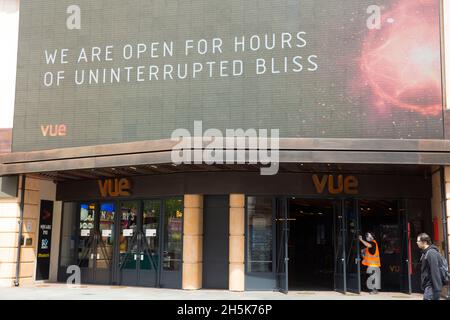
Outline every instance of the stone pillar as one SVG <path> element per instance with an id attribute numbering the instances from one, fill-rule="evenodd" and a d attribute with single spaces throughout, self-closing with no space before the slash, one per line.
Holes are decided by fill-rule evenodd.
<path id="1" fill-rule="evenodd" d="M 9 287 L 13 285 L 16 264 L 17 250 L 18 222 L 20 214 L 19 201 L 19 197 L 7 198 L 0 198 L 0 287 Z M 21 196 L 19 192 L 17 196 Z"/>
<path id="2" fill-rule="evenodd" d="M 22 187 L 22 179 L 19 177 L 19 184 L 18 197 L 6 200 L 1 200 L 0 209 L 0 285 L 5 286 L 13 286 L 15 278 L 17 253 L 18 246 L 17 246 L 19 230 L 20 206 L 20 199 Z M 19 280 L 21 285 L 34 282 L 37 242 L 37 226 L 39 217 L 40 189 L 40 180 L 28 177 L 27 176 L 25 188 L 25 195 L 22 234 L 24 241 L 21 251 Z"/>
<path id="3" fill-rule="evenodd" d="M 229 291 L 245 291 L 245 194 L 230 194 L 230 226 L 229 230 L 230 234 L 229 239 Z"/>
<path id="4" fill-rule="evenodd" d="M 20 266 L 19 281 L 21 285 L 33 283 L 35 279 L 36 261 L 38 242 L 38 231 L 40 204 L 40 199 L 50 200 L 54 201 L 56 193 L 56 185 L 51 181 L 28 176 L 27 175 L 25 187 L 24 208 L 22 234 L 24 242 L 21 248 Z M 0 199 L 0 286 L 13 286 L 15 278 L 18 246 L 17 246 L 19 230 L 20 208 L 22 184 L 22 180 L 19 176 L 19 181 L 17 197 L 11 198 Z M 55 240 L 52 238 L 52 247 Z"/>
<path id="5" fill-rule="evenodd" d="M 203 195 L 184 195 L 184 222 L 183 245 L 183 259 L 182 282 L 182 289 L 193 290 L 202 288 L 202 260 L 203 238 Z"/>

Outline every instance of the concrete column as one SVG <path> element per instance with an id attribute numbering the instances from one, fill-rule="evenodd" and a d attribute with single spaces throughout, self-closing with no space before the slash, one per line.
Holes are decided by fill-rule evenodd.
<path id="1" fill-rule="evenodd" d="M 230 225 L 229 230 L 230 234 L 229 239 L 229 290 L 234 291 L 245 291 L 245 194 L 230 194 Z"/>
<path id="2" fill-rule="evenodd" d="M 184 195 L 184 223 L 183 246 L 183 260 L 182 283 L 182 289 L 193 290 L 202 288 L 202 260 L 203 238 L 203 195 Z"/>

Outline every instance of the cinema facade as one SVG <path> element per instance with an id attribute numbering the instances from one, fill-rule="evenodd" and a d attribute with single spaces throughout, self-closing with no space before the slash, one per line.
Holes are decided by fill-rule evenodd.
<path id="1" fill-rule="evenodd" d="M 2 200 L 2 219 L 11 221 L 12 215 L 22 216 L 22 242 L 19 283 L 40 281 L 66 282 L 73 272 L 72 266 L 80 266 L 82 283 L 197 289 L 206 288 L 237 290 L 336 290 L 342 292 L 358 292 L 365 287 L 357 238 L 363 231 L 374 230 L 381 247 L 383 290 L 397 292 L 419 292 L 420 254 L 415 246 L 415 237 L 420 231 L 429 233 L 440 248 L 445 250 L 447 192 L 445 188 L 450 179 L 449 168 L 435 163 L 448 161 L 447 142 L 430 140 L 425 146 L 413 141 L 365 141 L 293 139 L 281 141 L 280 173 L 273 176 L 262 176 L 257 165 L 171 165 L 170 158 L 171 141 L 140 142 L 39 152 L 15 153 L 2 156 L 2 188 L 12 190 L 11 184 L 17 183 L 17 192 Z M 18 227 L 11 223 L 2 233 L 2 245 L 17 246 Z M 10 285 L 16 280 L 13 266 L 9 274 L 3 274 L 3 284 Z M 388 151 L 373 151 L 373 143 L 383 143 Z M 16 262 L 16 250 L 10 249 L 11 265 Z M 46 251 L 40 246 L 46 238 L 50 246 Z M 51 214 L 52 219 L 44 219 L 46 212 Z M 25 175 L 21 171 L 36 171 Z"/>
<path id="2" fill-rule="evenodd" d="M 44 12 L 37 1 L 22 3 L 15 116 L 11 152 L 0 155 L 0 258 L 0 283 L 6 286 L 46 282 L 73 283 L 79 270 L 81 283 L 185 289 L 263 290 L 280 291 L 322 290 L 359 293 L 366 289 L 359 235 L 372 230 L 380 244 L 382 291 L 420 293 L 420 254 L 414 242 L 421 231 L 429 233 L 442 253 L 449 253 L 448 206 L 450 199 L 450 144 L 446 139 L 448 116 L 441 88 L 443 66 L 432 59 L 420 59 L 426 50 L 440 53 L 442 28 L 433 24 L 442 11 L 440 1 L 384 0 L 400 28 L 372 29 L 361 34 L 361 23 L 366 26 L 367 15 L 346 23 L 333 16 L 315 29 L 311 14 L 301 14 L 312 9 L 320 17 L 340 9 L 337 5 L 314 1 L 306 0 L 287 10 L 288 4 L 281 0 L 278 14 L 261 0 L 257 11 L 241 8 L 265 32 L 292 28 L 293 22 L 305 21 L 304 45 L 287 47 L 288 37 L 272 58 L 262 53 L 272 75 L 245 74 L 240 78 L 205 77 L 178 82 L 120 83 L 80 87 L 71 82 L 50 88 L 40 82 L 48 67 L 55 78 L 68 81 L 78 68 L 67 57 L 81 46 L 114 43 L 118 49 L 124 37 L 133 41 L 176 39 L 174 47 L 186 40 L 213 37 L 207 30 L 214 30 L 230 48 L 237 37 L 200 16 L 216 6 L 232 6 L 209 0 L 200 7 L 177 0 L 177 10 L 191 13 L 193 17 L 179 16 L 179 29 L 171 30 L 170 18 L 164 26 L 166 9 L 141 0 L 136 8 L 117 3 L 110 12 L 103 12 L 104 5 L 89 6 L 86 0 L 70 11 L 64 3 L 53 4 Z M 261 175 L 262 163 L 173 163 L 172 152 L 178 140 L 170 138 L 173 130 L 191 127 L 195 120 L 203 120 L 204 130 L 233 128 L 280 129 L 278 174 Z M 426 47 L 406 57 L 404 49 L 413 45 L 407 41 L 389 50 L 389 60 L 381 50 L 376 31 L 388 38 L 404 31 L 405 13 L 424 15 L 410 36 Z M 45 36 L 48 22 L 60 23 L 57 13 L 76 20 L 76 11 L 117 20 L 114 32 L 91 21 L 82 21 L 83 28 L 53 27 L 54 41 Z M 280 74 L 273 61 L 294 54 L 317 57 L 317 71 Z M 68 47 L 59 57 L 64 74 L 46 65 L 43 52 Z M 356 36 L 344 47 L 325 37 L 332 29 L 337 38 L 348 39 L 335 24 L 344 23 Z M 246 30 L 236 15 L 240 10 L 224 10 L 223 26 L 233 20 L 243 34 Z M 394 68 L 397 60 L 409 64 L 411 84 Z M 241 58 L 245 67 L 261 61 L 252 53 L 227 59 Z M 138 26 L 151 24 L 146 15 L 161 23 L 162 34 Z M 370 2 L 348 1 L 349 9 L 366 9 Z M 184 152 L 206 151 L 209 144 L 184 147 Z M 299 12 L 287 19 L 268 19 L 284 12 Z M 117 30 L 141 30 L 137 39 Z M 435 30 L 424 39 L 418 29 Z M 353 54 L 361 65 L 343 59 Z M 137 19 L 119 19 L 124 13 Z M 115 59 L 121 64 L 119 49 Z M 99 50 L 92 49 L 92 60 Z M 373 53 L 379 57 L 373 65 Z"/>

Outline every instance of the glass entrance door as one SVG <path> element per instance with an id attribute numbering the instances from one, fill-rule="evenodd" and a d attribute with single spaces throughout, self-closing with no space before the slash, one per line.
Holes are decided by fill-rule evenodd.
<path id="1" fill-rule="evenodd" d="M 335 272 L 334 276 L 335 282 L 335 291 L 343 293 L 350 292 L 359 294 L 361 291 L 360 266 L 360 246 L 359 242 L 360 228 L 358 204 L 357 200 L 343 200 L 335 201 L 334 206 L 334 217 L 335 239 L 334 243 L 335 257 Z"/>
<path id="2" fill-rule="evenodd" d="M 276 277 L 277 287 L 279 291 L 284 293 L 288 293 L 288 266 L 289 262 L 288 253 L 288 240 L 289 226 L 288 219 L 287 200 L 284 198 L 277 198 L 275 202 L 276 218 L 276 226 L 277 248 L 276 252 L 277 256 L 276 265 Z"/>
<path id="3" fill-rule="evenodd" d="M 92 283 L 94 279 L 94 268 L 95 262 L 94 258 L 95 254 L 95 244 L 96 240 L 95 221 L 97 214 L 97 204 L 93 203 L 82 203 L 79 207 L 79 215 L 78 219 L 79 223 L 79 227 L 77 252 L 78 264 L 81 270 L 81 283 Z"/>
<path id="4" fill-rule="evenodd" d="M 99 208 L 100 210 L 98 220 L 98 235 L 96 244 L 95 277 L 95 283 L 104 284 L 109 284 L 111 280 L 112 267 L 115 237 L 115 203 L 101 203 Z"/>
<path id="5" fill-rule="evenodd" d="M 344 214 L 345 232 L 346 232 L 344 244 L 345 244 L 345 254 L 346 286 L 347 291 L 359 294 L 361 291 L 360 266 L 360 243 L 359 239 L 360 231 L 358 200 L 344 200 Z"/>
<path id="6" fill-rule="evenodd" d="M 334 283 L 335 291 L 342 293 L 346 293 L 347 289 L 346 272 L 346 263 L 345 259 L 346 255 L 346 225 L 345 216 L 343 208 L 343 203 L 340 201 L 335 201 L 333 206 L 334 208 L 334 248 L 335 254 Z"/>
<path id="7" fill-rule="evenodd" d="M 400 289 L 403 293 L 412 294 L 412 282 L 411 278 L 412 274 L 412 254 L 411 233 L 411 228 L 408 217 L 407 204 L 407 200 L 399 200 L 399 215 L 400 225 L 402 229 L 401 253 L 400 270 Z"/>
<path id="8" fill-rule="evenodd" d="M 75 239 L 74 255 L 81 270 L 81 283 L 110 284 L 119 283 L 123 285 L 174 288 L 182 288 L 183 220 L 184 203 L 182 197 L 172 197 L 163 199 L 101 202 L 87 202 L 81 203 L 76 207 L 77 229 L 78 234 Z M 116 205 L 119 210 L 116 215 Z"/>
<path id="9" fill-rule="evenodd" d="M 121 203 L 120 226 L 119 265 L 120 283 L 124 285 L 134 285 L 154 287 L 158 286 L 158 274 L 160 262 L 159 253 L 160 246 L 159 245 L 161 205 L 161 200 L 148 200 L 146 201 L 129 201 Z"/>
<path id="10" fill-rule="evenodd" d="M 152 287 L 157 286 L 158 278 L 158 267 L 160 262 L 159 253 L 160 218 L 161 210 L 161 200 L 149 200 L 143 202 L 143 208 L 141 218 L 139 221 L 139 226 L 140 234 L 138 237 L 138 246 L 140 259 L 138 259 L 138 281 L 140 286 L 150 286 Z"/>
<path id="11" fill-rule="evenodd" d="M 160 287 L 181 288 L 182 274 L 182 261 L 183 239 L 183 199 L 180 197 L 175 197 L 173 198 L 167 198 L 163 200 L 163 216 L 161 220 L 162 228 L 160 255 L 161 259 L 160 268 L 159 285 Z"/>
<path id="12" fill-rule="evenodd" d="M 99 204 L 93 203 L 82 203 L 79 208 L 79 218 L 78 251 L 78 264 L 81 270 L 81 281 L 86 283 L 107 284 L 111 282 L 112 263 L 113 259 L 115 215 L 115 207 L 114 203 L 103 203 Z"/>
<path id="13" fill-rule="evenodd" d="M 137 268 L 138 254 L 140 259 L 138 244 L 138 217 L 140 208 L 138 201 L 120 202 L 120 221 L 119 244 L 119 275 L 121 284 L 134 286 L 138 284 L 138 273 Z"/>

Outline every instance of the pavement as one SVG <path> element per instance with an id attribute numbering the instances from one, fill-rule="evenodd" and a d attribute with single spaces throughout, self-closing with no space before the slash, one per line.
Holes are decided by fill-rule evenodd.
<path id="1" fill-rule="evenodd" d="M 369 295 L 368 293 L 354 294 L 343 294 L 332 291 L 290 291 L 287 295 L 279 292 L 265 291 L 233 292 L 222 290 L 181 290 L 169 289 L 116 286 L 80 285 L 71 287 L 65 284 L 53 284 L 44 283 L 8 288 L 0 288 L 0 299 L 3 300 L 422 300 L 422 295 L 418 294 L 409 295 L 401 293 L 395 293 L 381 292 L 376 295 Z"/>

